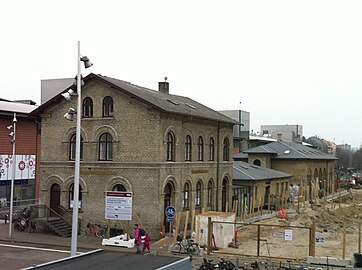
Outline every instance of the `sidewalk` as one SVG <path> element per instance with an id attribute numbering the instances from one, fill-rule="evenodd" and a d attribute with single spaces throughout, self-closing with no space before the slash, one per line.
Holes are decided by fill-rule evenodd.
<path id="1" fill-rule="evenodd" d="M 64 249 L 70 251 L 71 247 L 71 237 L 68 238 L 59 236 L 52 232 L 47 230 L 37 230 L 31 233 L 27 232 L 19 232 L 13 228 L 11 234 L 11 240 L 9 237 L 9 224 L 7 223 L 5 224 L 3 220 L 1 220 L 0 227 L 0 241 L 5 242 L 9 242 L 15 244 L 28 243 L 33 244 L 31 243 L 46 245 L 52 245 L 57 246 L 64 247 Z M 102 246 L 102 239 L 92 235 L 88 235 L 85 239 L 83 234 L 77 236 L 77 248 L 90 249 L 105 249 L 105 246 Z"/>
<path id="2" fill-rule="evenodd" d="M 18 245 L 25 244 L 38 244 L 46 246 L 49 245 L 57 247 L 61 247 L 61 249 L 67 250 L 71 251 L 71 237 L 62 237 L 57 235 L 51 231 L 47 230 L 41 230 L 39 229 L 32 233 L 26 232 L 19 232 L 13 228 L 11 235 L 13 236 L 9 240 L 9 224 L 7 223 L 5 224 L 3 220 L 0 220 L 0 242 L 7 242 Z M 102 245 L 102 239 L 98 238 L 94 235 L 89 235 L 85 238 L 82 232 L 77 238 L 77 252 L 81 249 L 91 250 L 100 249 L 112 251 L 116 251 L 128 253 L 135 253 L 135 248 L 129 248 L 112 246 L 108 246 Z M 151 241 L 151 249 L 156 253 L 167 253 L 168 247 L 172 242 L 174 238 L 165 238 L 159 241 Z"/>

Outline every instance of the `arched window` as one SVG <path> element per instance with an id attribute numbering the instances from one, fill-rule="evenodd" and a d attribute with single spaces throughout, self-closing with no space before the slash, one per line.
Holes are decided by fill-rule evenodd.
<path id="1" fill-rule="evenodd" d="M 70 188 L 69 189 L 69 208 L 72 209 L 73 209 L 74 203 L 74 184 L 71 184 Z M 78 209 L 81 209 L 82 207 L 82 190 L 80 184 L 79 186 Z"/>
<path id="2" fill-rule="evenodd" d="M 192 136 L 188 135 L 186 136 L 185 147 L 185 161 L 191 161 L 192 142 L 191 137 Z"/>
<path id="3" fill-rule="evenodd" d="M 86 97 L 83 101 L 83 118 L 92 118 L 93 116 L 93 102 L 91 98 L 90 97 Z"/>
<path id="4" fill-rule="evenodd" d="M 215 148 L 214 139 L 212 138 L 210 138 L 209 145 L 209 161 L 214 161 L 215 157 Z"/>
<path id="5" fill-rule="evenodd" d="M 255 159 L 253 162 L 254 165 L 261 166 L 261 161 L 259 159 Z"/>
<path id="6" fill-rule="evenodd" d="M 208 190 L 207 203 L 208 205 L 212 205 L 213 199 L 213 181 L 210 179 L 208 182 Z"/>
<path id="7" fill-rule="evenodd" d="M 103 99 L 103 117 L 112 117 L 113 115 L 113 101 L 112 97 L 108 96 Z"/>
<path id="8" fill-rule="evenodd" d="M 189 208 L 190 192 L 190 187 L 189 183 L 185 183 L 184 185 L 183 194 L 183 201 L 182 205 L 184 209 L 188 209 Z"/>
<path id="9" fill-rule="evenodd" d="M 125 185 L 120 184 L 116 184 L 112 189 L 112 191 L 125 191 L 123 192 L 127 191 L 125 187 L 123 186 Z"/>
<path id="10" fill-rule="evenodd" d="M 229 147 L 230 149 L 229 142 L 228 138 L 225 138 L 223 142 L 223 161 L 229 161 L 230 152 Z"/>
<path id="11" fill-rule="evenodd" d="M 202 185 L 201 181 L 198 181 L 196 185 L 196 190 L 195 203 L 195 207 L 201 207 L 202 195 Z"/>
<path id="12" fill-rule="evenodd" d="M 198 161 L 203 161 L 204 155 L 204 145 L 203 138 L 200 136 L 198 139 Z"/>
<path id="13" fill-rule="evenodd" d="M 76 158 L 76 134 L 73 134 L 70 139 L 69 146 L 69 160 L 75 160 Z M 84 138 L 80 137 L 80 160 L 83 160 L 83 139 Z"/>
<path id="14" fill-rule="evenodd" d="M 112 136 L 108 133 L 104 133 L 100 136 L 99 143 L 99 160 L 104 161 L 111 161 L 113 158 L 113 140 Z"/>
<path id="15" fill-rule="evenodd" d="M 175 138 L 173 133 L 171 132 L 170 131 L 167 135 L 167 161 L 175 161 Z"/>

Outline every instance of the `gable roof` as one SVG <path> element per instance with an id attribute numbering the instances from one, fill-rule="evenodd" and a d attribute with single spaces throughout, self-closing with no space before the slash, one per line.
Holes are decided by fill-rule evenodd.
<path id="1" fill-rule="evenodd" d="M 292 176 L 294 175 L 263 167 L 255 165 L 240 161 L 234 161 L 233 166 L 233 182 L 235 185 L 234 181 L 241 180 L 268 180 L 293 177 Z"/>
<path id="2" fill-rule="evenodd" d="M 237 124 L 237 121 L 234 120 L 191 99 L 186 97 L 175 95 L 138 86 L 128 82 L 98 74 L 91 73 L 83 79 L 85 83 L 91 80 L 97 80 L 109 85 L 112 88 L 153 107 L 162 112 L 172 113 L 209 120 L 233 124 Z M 39 114 L 45 111 L 49 107 L 60 101 L 58 100 L 63 98 L 61 94 L 68 91 L 72 86 L 69 87 L 49 100 L 31 113 L 34 114 Z"/>
<path id="3" fill-rule="evenodd" d="M 315 159 L 322 160 L 335 160 L 338 159 L 314 148 L 309 147 L 304 145 L 292 142 L 277 141 L 261 146 L 260 146 L 243 151 L 244 153 L 251 154 L 271 154 L 273 159 L 310 159 L 317 160 Z"/>

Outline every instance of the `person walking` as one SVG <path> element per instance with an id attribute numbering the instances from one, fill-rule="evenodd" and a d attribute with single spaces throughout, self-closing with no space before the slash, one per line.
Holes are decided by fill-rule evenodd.
<path id="1" fill-rule="evenodd" d="M 136 251 L 137 254 L 141 254 L 141 249 L 140 245 L 142 242 L 142 240 L 140 234 L 140 226 L 137 224 L 135 224 L 135 232 L 134 237 L 135 241 Z"/>
<path id="2" fill-rule="evenodd" d="M 147 247 L 148 253 L 150 253 L 150 243 L 151 239 L 149 234 L 147 232 L 144 240 L 144 243 L 142 253 L 144 253 Z"/>

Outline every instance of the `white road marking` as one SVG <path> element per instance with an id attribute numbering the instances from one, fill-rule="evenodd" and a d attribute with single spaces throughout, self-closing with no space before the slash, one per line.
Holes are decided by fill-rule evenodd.
<path id="1" fill-rule="evenodd" d="M 41 248 L 25 246 L 12 245 L 6 244 L 0 244 L 0 246 L 5 247 L 15 248 L 26 249 L 33 250 L 48 251 L 52 252 L 67 253 L 71 253 L 71 251 L 65 250 L 59 250 L 53 249 Z M 83 254 L 82 252 L 78 252 L 79 254 Z"/>

